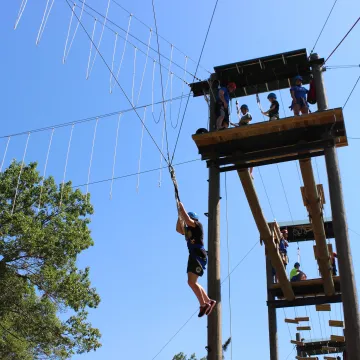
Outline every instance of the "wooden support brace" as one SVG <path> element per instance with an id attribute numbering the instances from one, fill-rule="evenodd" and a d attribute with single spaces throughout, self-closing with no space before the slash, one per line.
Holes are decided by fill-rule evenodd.
<path id="1" fill-rule="evenodd" d="M 341 342 L 345 342 L 345 336 L 343 336 L 331 335 L 330 339 L 332 340 L 330 341 Z"/>
<path id="2" fill-rule="evenodd" d="M 296 317 L 295 320 L 297 320 L 299 322 L 305 321 L 309 321 L 309 317 Z"/>
<path id="3" fill-rule="evenodd" d="M 331 305 L 329 304 L 318 304 L 320 305 L 316 305 L 316 311 L 331 311 Z"/>
<path id="4" fill-rule="evenodd" d="M 298 324 L 299 323 L 298 320 L 294 319 L 289 319 L 285 318 L 284 322 L 285 320 L 285 324 L 286 323 Z"/>
<path id="5" fill-rule="evenodd" d="M 290 341 L 291 343 L 292 344 L 300 346 L 304 346 L 304 343 L 300 341 L 292 340 Z"/>
<path id="6" fill-rule="evenodd" d="M 344 323 L 343 321 L 333 320 L 329 320 L 329 326 L 334 327 L 342 327 L 340 328 L 344 327 Z"/>
<path id="7" fill-rule="evenodd" d="M 297 330 L 300 331 L 306 331 L 311 330 L 311 327 L 309 326 L 301 326 L 297 327 Z"/>
<path id="8" fill-rule="evenodd" d="M 266 252 L 276 273 L 284 295 L 287 300 L 292 301 L 296 298 L 295 297 L 291 284 L 287 276 L 283 262 L 278 249 L 275 243 L 269 226 L 262 211 L 253 182 L 247 169 L 245 170 L 239 170 L 238 173 L 240 179 L 251 210 L 256 224 L 260 233 L 260 237 L 264 242 L 266 248 Z"/>
<path id="9" fill-rule="evenodd" d="M 300 167 L 304 183 L 304 190 L 302 190 L 304 201 L 308 210 L 311 220 L 315 239 L 317 247 L 317 259 L 321 275 L 324 281 L 324 291 L 327 296 L 331 296 L 335 294 L 335 289 L 332 277 L 332 267 L 330 261 L 330 257 L 327 246 L 324 225 L 322 209 L 323 200 L 321 200 L 323 192 L 323 190 L 318 191 L 319 187 L 316 186 L 314 175 L 310 158 L 299 160 Z"/>

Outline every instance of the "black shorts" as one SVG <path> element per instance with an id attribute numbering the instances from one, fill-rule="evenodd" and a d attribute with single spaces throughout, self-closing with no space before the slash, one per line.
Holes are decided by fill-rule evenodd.
<path id="1" fill-rule="evenodd" d="M 191 272 L 192 273 L 201 277 L 204 273 L 204 271 L 201 265 L 198 260 L 197 260 L 192 256 L 189 255 L 187 267 L 187 273 Z"/>

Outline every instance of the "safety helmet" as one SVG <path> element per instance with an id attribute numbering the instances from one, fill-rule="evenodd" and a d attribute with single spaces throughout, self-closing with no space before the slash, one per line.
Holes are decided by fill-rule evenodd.
<path id="1" fill-rule="evenodd" d="M 300 267 L 300 265 L 297 261 L 294 265 L 294 267 L 298 267 L 296 266 Z"/>
<path id="2" fill-rule="evenodd" d="M 244 105 L 241 105 L 240 109 L 244 109 L 249 110 L 248 106 L 246 104 L 242 104 Z"/>
<path id="3" fill-rule="evenodd" d="M 269 95 L 268 93 L 267 99 L 274 98 L 272 99 L 277 99 L 277 97 L 275 93 L 270 93 Z"/>
<path id="4" fill-rule="evenodd" d="M 301 80 L 299 81 L 303 81 L 303 78 L 299 75 L 298 75 L 294 77 L 294 81 Z"/>
<path id="5" fill-rule="evenodd" d="M 188 216 L 193 219 L 196 220 L 200 219 L 199 218 L 198 215 L 194 212 L 188 212 Z"/>
<path id="6" fill-rule="evenodd" d="M 234 92 L 236 90 L 236 86 L 235 82 L 229 82 L 227 86 L 233 89 Z"/>

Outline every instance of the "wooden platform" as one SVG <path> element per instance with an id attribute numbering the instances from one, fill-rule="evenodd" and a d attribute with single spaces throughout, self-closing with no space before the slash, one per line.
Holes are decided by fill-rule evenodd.
<path id="1" fill-rule="evenodd" d="M 332 341 L 330 338 L 329 340 L 325 339 L 327 340 L 315 341 L 313 342 L 309 341 L 303 342 L 303 344 L 296 346 L 296 349 L 304 354 L 306 354 L 310 356 L 326 354 L 342 353 L 345 349 L 345 342 L 338 342 Z"/>
<path id="2" fill-rule="evenodd" d="M 228 171 L 247 168 L 251 166 L 259 166 L 274 163 L 294 160 L 308 157 L 324 155 L 324 148 L 334 143 L 337 147 L 348 146 L 343 116 L 341 108 L 329 110 L 295 117 L 290 117 L 278 120 L 255 123 L 251 125 L 233 128 L 201 134 L 196 134 L 192 136 L 197 146 L 203 160 L 211 160 L 207 163 L 215 162 L 220 167 L 220 171 Z M 332 137 L 325 137 L 332 128 Z"/>
<path id="3" fill-rule="evenodd" d="M 302 281 L 291 282 L 292 288 L 296 297 L 319 296 L 324 295 L 323 282 L 323 278 L 319 278 L 315 279 L 311 279 Z M 280 284 L 276 283 L 271 285 L 268 290 L 272 295 L 282 299 L 283 296 Z M 335 288 L 337 294 L 341 293 L 340 284 L 340 277 L 338 276 L 333 277 Z"/>

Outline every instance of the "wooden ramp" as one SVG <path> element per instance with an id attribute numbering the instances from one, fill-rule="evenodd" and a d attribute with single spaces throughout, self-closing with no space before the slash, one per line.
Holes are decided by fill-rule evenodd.
<path id="1" fill-rule="evenodd" d="M 348 146 L 344 121 L 341 108 L 329 110 L 295 117 L 284 118 L 279 120 L 256 123 L 251 125 L 193 135 L 192 137 L 196 144 L 203 160 L 215 161 L 220 167 L 220 171 L 227 171 L 247 168 L 251 166 L 259 166 L 272 163 L 294 160 L 307 157 L 323 155 L 325 146 L 335 142 L 337 147 Z M 332 127 L 335 135 L 330 139 L 324 139 L 324 134 L 329 132 Z"/>
<path id="2" fill-rule="evenodd" d="M 280 287 L 284 297 L 288 300 L 293 300 L 295 297 L 289 280 L 287 277 L 286 271 L 277 246 L 274 241 L 273 235 L 263 213 L 255 190 L 254 185 L 248 170 L 237 171 L 241 181 L 241 182 L 256 224 L 260 233 L 260 237 L 265 245 L 267 256 L 270 258 L 272 266 L 275 268 L 277 276 L 279 280 L 279 287 Z"/>

